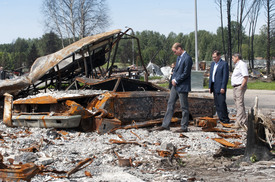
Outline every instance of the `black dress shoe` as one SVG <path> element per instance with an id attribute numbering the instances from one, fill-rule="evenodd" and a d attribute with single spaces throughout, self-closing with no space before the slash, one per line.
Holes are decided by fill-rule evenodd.
<path id="1" fill-rule="evenodd" d="M 151 130 L 156 131 L 170 130 L 167 128 L 165 128 L 161 126 L 159 127 L 154 128 Z"/>
<path id="2" fill-rule="evenodd" d="M 175 129 L 174 133 L 181 133 L 188 132 L 188 131 L 187 127 L 186 129 L 181 129 L 183 128 L 176 130 Z"/>

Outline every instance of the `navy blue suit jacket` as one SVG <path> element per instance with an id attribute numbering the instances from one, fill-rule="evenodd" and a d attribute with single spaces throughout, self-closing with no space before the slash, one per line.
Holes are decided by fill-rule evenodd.
<path id="1" fill-rule="evenodd" d="M 178 59 L 177 62 L 173 72 L 172 79 L 172 80 L 175 79 L 177 83 L 175 88 L 177 92 L 181 93 L 184 92 L 190 92 L 191 90 L 191 71 L 193 63 L 192 58 L 185 52 L 181 58 L 180 62 L 180 64 Z"/>
<path id="2" fill-rule="evenodd" d="M 211 92 L 218 93 L 220 93 L 220 90 L 223 89 L 226 91 L 228 81 L 229 77 L 229 72 L 228 63 L 220 59 L 218 66 L 216 70 L 216 72 L 214 76 L 214 80 L 215 82 L 213 84 L 212 77 L 215 63 L 214 60 L 211 64 L 210 70 L 209 85 L 209 89 L 211 89 Z"/>

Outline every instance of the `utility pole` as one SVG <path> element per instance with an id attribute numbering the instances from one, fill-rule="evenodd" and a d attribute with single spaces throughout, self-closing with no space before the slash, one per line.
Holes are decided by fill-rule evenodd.
<path id="1" fill-rule="evenodd" d="M 195 0 L 195 57 L 196 71 L 198 71 L 198 52 L 197 37 L 197 0 Z"/>

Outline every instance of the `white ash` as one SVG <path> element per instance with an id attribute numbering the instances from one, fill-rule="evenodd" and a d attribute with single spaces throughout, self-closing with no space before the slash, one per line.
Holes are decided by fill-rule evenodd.
<path id="1" fill-rule="evenodd" d="M 155 131 L 149 132 L 148 128 L 141 129 L 117 130 L 115 134 L 106 134 L 100 135 L 95 132 L 85 133 L 79 132 L 75 130 L 66 130 L 63 134 L 53 129 L 37 128 L 12 128 L 6 127 L 1 121 L 0 128 L 4 141 L 0 147 L 0 151 L 4 158 L 4 163 L 9 164 L 7 160 L 9 158 L 17 159 L 13 163 L 24 162 L 33 162 L 38 165 L 46 165 L 48 169 L 55 169 L 61 171 L 68 171 L 75 167 L 77 163 L 87 158 L 95 157 L 94 160 L 90 165 L 67 178 L 55 179 L 49 175 L 57 176 L 57 174 L 36 175 L 31 181 L 184 181 L 197 174 L 185 172 L 186 168 L 172 167 L 167 164 L 168 158 L 163 158 L 158 155 L 157 151 L 174 146 L 178 149 L 185 146 L 190 146 L 180 151 L 187 154 L 181 154 L 183 161 L 194 158 L 194 163 L 201 165 L 207 164 L 214 154 L 219 150 L 222 145 L 211 139 L 219 137 L 216 132 L 202 132 L 200 127 L 190 126 L 190 132 L 184 133 L 188 138 L 180 138 L 180 134 L 169 131 Z M 122 158 L 127 159 L 131 158 L 133 162 L 134 167 L 119 167 L 118 162 L 118 158 L 115 152 Z M 122 136 L 125 141 L 137 142 L 139 144 L 110 144 L 109 139 L 123 140 L 118 136 Z M 19 151 L 19 149 L 29 148 L 34 145 L 39 145 L 44 138 L 44 140 L 38 152 L 27 152 Z M 226 139 L 232 142 L 236 141 L 245 142 L 245 135 L 240 139 Z M 208 168 L 216 172 L 222 169 L 219 169 L 213 165 Z M 85 176 L 84 171 L 91 172 L 92 178 Z M 178 164 L 174 161 L 172 161 L 175 166 Z M 142 165 L 137 165 L 139 161 Z M 205 160 L 203 156 L 207 156 Z"/>

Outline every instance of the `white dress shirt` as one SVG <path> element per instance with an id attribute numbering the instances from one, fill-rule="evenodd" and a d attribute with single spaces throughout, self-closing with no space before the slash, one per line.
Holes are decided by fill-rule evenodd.
<path id="1" fill-rule="evenodd" d="M 212 78 L 212 82 L 215 82 L 215 76 L 216 70 L 218 66 L 220 61 L 222 60 L 220 59 L 217 63 L 215 62 L 213 70 Z"/>
<path id="2" fill-rule="evenodd" d="M 241 60 L 239 60 L 235 65 L 235 67 L 231 77 L 231 84 L 232 86 L 241 85 L 245 76 L 249 76 L 247 66 L 247 64 Z"/>

